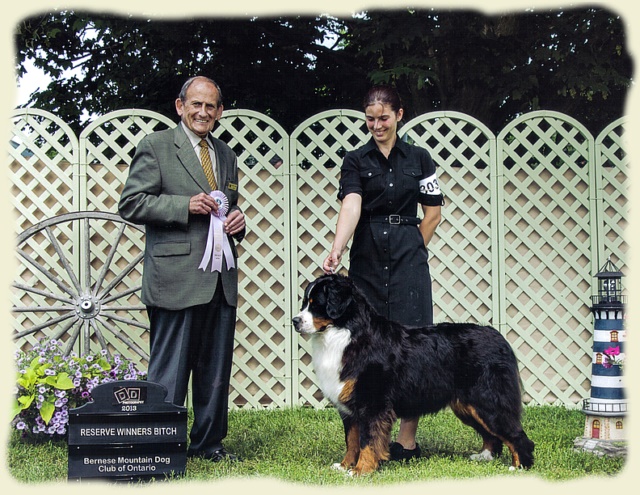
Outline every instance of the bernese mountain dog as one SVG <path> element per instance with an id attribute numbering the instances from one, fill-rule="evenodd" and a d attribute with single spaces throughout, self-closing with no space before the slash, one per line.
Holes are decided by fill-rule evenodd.
<path id="1" fill-rule="evenodd" d="M 532 467 L 534 444 L 523 430 L 521 422 L 522 402 L 517 362 L 509 343 L 495 328 L 463 323 L 441 323 L 421 328 L 408 327 L 388 320 L 378 315 L 350 278 L 337 274 L 323 275 L 305 288 L 301 312 L 292 319 L 295 330 L 302 335 L 310 335 L 314 369 L 323 395 L 337 408 L 344 425 L 346 448 L 345 458 L 333 467 L 358 475 L 376 471 L 381 461 L 388 460 L 391 429 L 397 418 L 412 418 L 437 412 L 448 406 L 461 421 L 476 430 L 483 439 L 482 453 L 473 455 L 473 459 L 490 460 L 501 453 L 504 443 L 512 453 L 512 469 Z"/>

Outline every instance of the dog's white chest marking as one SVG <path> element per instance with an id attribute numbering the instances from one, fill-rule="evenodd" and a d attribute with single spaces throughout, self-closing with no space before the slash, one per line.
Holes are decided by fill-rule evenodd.
<path id="1" fill-rule="evenodd" d="M 312 355 L 314 370 L 316 374 L 320 387 L 325 398 L 331 402 L 340 410 L 348 413 L 349 411 L 339 400 L 339 396 L 345 384 L 340 379 L 340 375 L 342 368 L 342 364 L 343 352 L 350 341 L 351 335 L 349 330 L 341 328 L 331 327 L 324 332 L 312 335 Z"/>

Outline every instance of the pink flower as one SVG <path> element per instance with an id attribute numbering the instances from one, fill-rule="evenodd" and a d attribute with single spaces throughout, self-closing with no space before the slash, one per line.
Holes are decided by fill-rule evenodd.
<path id="1" fill-rule="evenodd" d="M 620 350 L 619 346 L 615 346 L 617 347 L 611 347 L 605 350 L 604 353 L 605 355 L 610 356 L 616 356 L 620 354 Z"/>

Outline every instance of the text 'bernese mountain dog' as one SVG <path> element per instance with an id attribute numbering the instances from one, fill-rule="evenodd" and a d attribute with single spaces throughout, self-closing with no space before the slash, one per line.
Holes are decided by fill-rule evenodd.
<path id="1" fill-rule="evenodd" d="M 378 315 L 349 278 L 339 275 L 325 275 L 306 286 L 301 312 L 293 320 L 295 330 L 301 334 L 311 335 L 313 364 L 320 387 L 325 397 L 335 405 L 343 421 L 347 451 L 341 463 L 334 466 L 356 475 L 372 472 L 378 468 L 380 462 L 389 458 L 390 431 L 397 418 L 411 418 L 436 412 L 448 406 L 462 422 L 474 428 L 483 438 L 483 451 L 473 459 L 491 460 L 502 451 L 503 444 L 507 445 L 512 455 L 512 468 L 533 466 L 534 444 L 524 432 L 521 423 L 522 402 L 517 362 L 509 343 L 494 328 L 470 324 L 441 323 L 423 328 L 409 328 L 387 320 Z"/>

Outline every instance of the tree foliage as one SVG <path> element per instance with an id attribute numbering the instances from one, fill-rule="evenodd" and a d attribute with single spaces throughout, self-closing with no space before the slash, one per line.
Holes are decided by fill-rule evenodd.
<path id="1" fill-rule="evenodd" d="M 330 49 L 320 43 L 328 29 L 329 19 L 300 17 L 169 20 L 152 20 L 130 17 L 120 17 L 72 12 L 56 12 L 25 19 L 18 27 L 16 38 L 18 74 L 22 74 L 24 60 L 29 59 L 52 78 L 52 83 L 32 96 L 29 104 L 62 114 L 71 124 L 79 125 L 84 113 L 100 115 L 116 109 L 139 108 L 154 110 L 172 117 L 176 115 L 174 102 L 184 81 L 194 75 L 200 74 L 212 76 L 221 85 L 226 108 L 241 108 L 257 110 L 271 116 L 285 126 L 292 127 L 311 114 L 326 109 L 322 100 L 316 97 L 324 75 L 314 69 L 315 61 Z M 364 73 L 353 79 L 365 79 Z"/>
<path id="2" fill-rule="evenodd" d="M 622 19 L 598 7 L 570 10 L 533 12 L 487 16 L 471 11 L 443 11 L 406 9 L 366 12 L 347 18 L 289 16 L 162 20 L 69 11 L 46 12 L 20 21 L 15 34 L 17 75 L 24 75 L 25 61 L 30 60 L 53 79 L 49 86 L 33 94 L 28 104 L 60 114 L 76 128 L 90 115 L 126 108 L 146 108 L 175 118 L 174 101 L 184 80 L 195 74 L 211 75 L 222 86 L 226 108 L 251 109 L 269 115 L 290 130 L 311 115 L 332 108 L 360 108 L 361 97 L 371 83 L 386 82 L 395 84 L 403 97 L 409 117 L 433 110 L 455 110 L 471 114 L 496 131 L 520 113 L 540 109 L 557 110 L 571 115 L 596 132 L 622 114 L 633 67 L 626 47 Z"/>
<path id="3" fill-rule="evenodd" d="M 396 84 L 401 90 L 410 116 L 438 109 L 460 111 L 474 116 L 495 130 L 522 113 L 535 110 L 553 110 L 569 114 L 593 129 L 599 129 L 622 115 L 632 70 L 631 60 L 626 48 L 622 22 L 619 17 L 601 9 L 589 8 L 577 10 L 512 13 L 489 17 L 472 11 L 409 10 L 393 12 L 372 12 L 363 17 L 348 21 L 348 32 L 353 33 L 349 47 L 365 67 L 372 81 Z"/>

